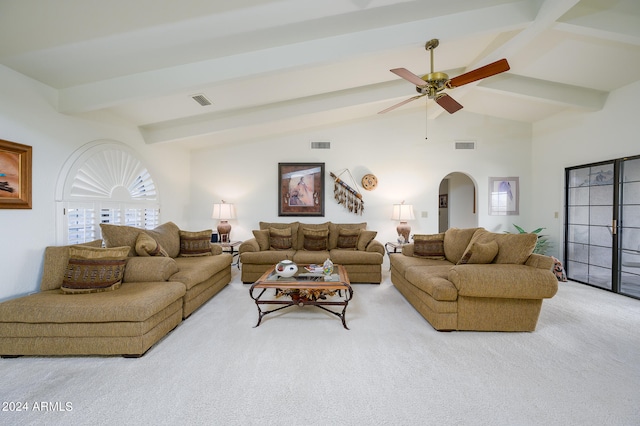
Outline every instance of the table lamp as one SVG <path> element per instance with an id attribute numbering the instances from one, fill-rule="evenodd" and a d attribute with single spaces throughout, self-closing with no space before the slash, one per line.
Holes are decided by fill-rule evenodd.
<path id="1" fill-rule="evenodd" d="M 227 220 L 236 218 L 235 217 L 234 205 L 227 203 L 222 199 L 222 203 L 214 203 L 213 208 L 212 218 L 220 221 L 217 227 L 218 234 L 220 235 L 220 242 L 229 242 L 230 240 L 231 225 L 229 224 Z"/>
<path id="2" fill-rule="evenodd" d="M 392 220 L 400 221 L 400 224 L 396 227 L 398 236 L 403 238 L 403 242 L 408 243 L 410 234 L 411 228 L 407 223 L 408 220 L 414 220 L 413 207 L 414 206 L 405 204 L 403 200 L 402 203 L 393 205 Z"/>

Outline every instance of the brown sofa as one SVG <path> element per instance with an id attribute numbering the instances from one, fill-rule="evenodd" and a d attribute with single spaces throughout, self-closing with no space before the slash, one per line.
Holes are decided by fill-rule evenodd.
<path id="1" fill-rule="evenodd" d="M 127 258 L 121 286 L 115 290 L 77 294 L 67 294 L 61 289 L 70 258 L 70 245 L 45 248 L 43 274 L 39 292 L 0 303 L 0 356 L 5 357 L 28 355 L 108 355 L 141 356 L 153 345 L 231 281 L 231 254 L 222 254 L 221 247 L 210 245 L 210 255 L 191 257 L 180 257 L 180 239 L 178 227 L 170 222 L 150 231 L 143 231 L 136 228 L 122 227 L 103 230 L 103 236 L 119 247 L 130 246 L 133 254 Z M 175 258 L 167 256 L 135 256 L 137 235 L 142 232 L 153 234 Z M 85 245 L 97 247 L 102 246 L 102 239 Z M 122 244 L 128 237 L 134 244 Z M 131 234 L 136 234 L 136 238 L 131 240 Z"/>
<path id="2" fill-rule="evenodd" d="M 533 331 L 536 327 L 543 299 L 553 297 L 557 291 L 558 283 L 553 271 L 553 258 L 532 253 L 537 239 L 536 234 L 501 234 L 489 232 L 482 228 L 457 229 L 452 228 L 443 233 L 432 235 L 415 235 L 413 243 L 405 245 L 401 253 L 390 255 L 392 283 L 427 321 L 437 330 L 516 331 Z"/>
<path id="3" fill-rule="evenodd" d="M 254 238 L 243 242 L 238 249 L 242 268 L 241 278 L 243 283 L 253 283 L 272 266 L 282 260 L 288 259 L 300 264 L 322 264 L 328 257 L 335 264 L 339 264 L 345 267 L 351 283 L 380 283 L 382 278 L 381 271 L 385 250 L 382 244 L 374 238 L 377 232 L 366 230 L 366 223 L 337 224 L 330 222 L 318 224 L 306 224 L 298 222 L 286 223 L 259 222 L 260 230 L 253 230 Z"/>

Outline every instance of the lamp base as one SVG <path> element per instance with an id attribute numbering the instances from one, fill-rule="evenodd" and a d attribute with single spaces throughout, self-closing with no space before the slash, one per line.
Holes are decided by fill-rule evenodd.
<path id="1" fill-rule="evenodd" d="M 218 225 L 217 228 L 218 233 L 220 237 L 220 242 L 228 242 L 230 241 L 230 237 L 231 225 L 225 220 L 221 220 Z"/>
<path id="2" fill-rule="evenodd" d="M 401 235 L 404 237 L 404 241 L 405 243 L 409 243 L 409 239 L 411 228 L 407 223 L 408 222 L 400 222 L 396 229 L 399 236 Z"/>

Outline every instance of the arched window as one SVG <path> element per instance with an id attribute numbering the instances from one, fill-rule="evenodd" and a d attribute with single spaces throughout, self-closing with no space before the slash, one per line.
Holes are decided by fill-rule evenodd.
<path id="1" fill-rule="evenodd" d="M 58 240 L 63 244 L 76 244 L 101 238 L 99 223 L 107 223 L 132 226 L 148 229 L 156 227 L 159 223 L 159 199 L 157 190 L 150 173 L 131 148 L 124 144 L 112 141 L 96 141 L 82 147 L 71 155 L 61 172 L 56 190 L 56 200 L 58 209 Z"/>

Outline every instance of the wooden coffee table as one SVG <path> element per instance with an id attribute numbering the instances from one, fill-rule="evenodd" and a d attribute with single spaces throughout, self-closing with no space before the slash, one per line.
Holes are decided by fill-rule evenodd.
<path id="1" fill-rule="evenodd" d="M 308 305 L 315 306 L 339 317 L 342 321 L 343 327 L 347 330 L 345 315 L 348 303 L 353 298 L 353 292 L 346 271 L 342 265 L 334 265 L 334 273 L 328 278 L 321 274 L 312 274 L 307 272 L 303 266 L 299 265 L 299 272 L 291 278 L 280 277 L 274 274 L 275 264 L 250 287 L 249 292 L 257 307 L 259 316 L 257 324 L 253 327 L 258 327 L 263 317 L 268 314 L 294 305 L 303 306 Z M 280 307 L 265 311 L 261 309 L 261 305 L 275 305 Z M 275 289 L 275 296 L 267 298 L 266 293 L 268 289 Z M 327 308 L 333 306 L 341 306 L 343 311 L 337 312 Z"/>

